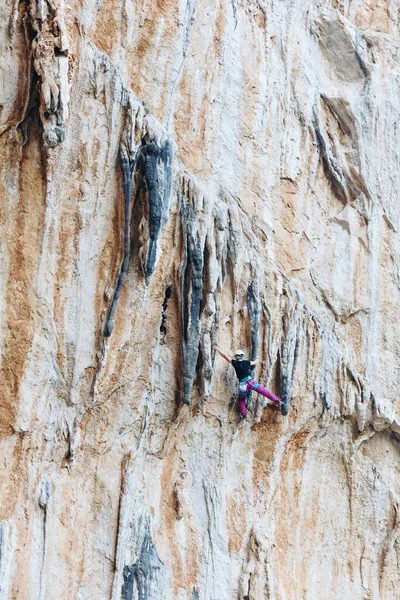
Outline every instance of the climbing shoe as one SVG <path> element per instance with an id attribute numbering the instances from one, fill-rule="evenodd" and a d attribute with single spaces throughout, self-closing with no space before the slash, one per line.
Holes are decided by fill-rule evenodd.
<path id="1" fill-rule="evenodd" d="M 240 419 L 243 420 L 247 418 L 247 414 L 243 415 L 242 416 L 241 414 Z"/>

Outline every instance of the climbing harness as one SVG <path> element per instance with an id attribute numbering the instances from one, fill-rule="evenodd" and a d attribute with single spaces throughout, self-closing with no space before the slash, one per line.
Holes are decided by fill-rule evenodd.
<path id="1" fill-rule="evenodd" d="M 247 383 L 251 378 L 251 376 L 247 376 L 247 377 L 239 381 L 239 393 L 242 394 L 247 394 Z"/>

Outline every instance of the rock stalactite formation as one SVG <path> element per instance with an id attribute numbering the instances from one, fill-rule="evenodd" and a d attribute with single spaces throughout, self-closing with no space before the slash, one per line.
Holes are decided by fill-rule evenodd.
<path id="1" fill-rule="evenodd" d="M 170 198 L 172 182 L 172 153 L 171 146 L 168 139 L 160 149 L 154 141 L 148 143 L 144 143 L 139 152 L 138 159 L 138 166 L 141 172 L 147 197 L 147 201 L 148 207 L 147 212 L 148 216 L 142 218 L 148 221 L 147 229 L 148 227 L 148 251 L 144 252 L 143 269 L 144 273 L 147 278 L 153 274 L 155 267 L 157 246 L 157 242 L 161 227 L 167 218 L 168 204 Z M 143 231 L 144 225 L 142 220 L 139 226 Z"/>
<path id="2" fill-rule="evenodd" d="M 258 353 L 260 320 L 260 307 L 259 296 L 257 288 L 257 284 L 255 280 L 252 280 L 248 287 L 247 294 L 247 302 L 250 322 L 251 324 L 251 343 L 250 360 L 254 361 L 257 357 Z"/>
<path id="3" fill-rule="evenodd" d="M 44 145 L 51 148 L 55 147 L 64 140 L 65 134 L 64 126 L 68 116 L 69 90 L 69 42 L 64 22 L 63 5 L 62 1 L 47 1 L 34 0 L 25 3 L 25 25 L 27 37 L 32 39 L 31 44 L 31 50 L 34 73 L 37 80 L 37 87 L 39 94 L 39 113 L 44 132 L 43 139 Z"/>
<path id="4" fill-rule="evenodd" d="M 283 316 L 283 340 L 280 353 L 281 389 L 281 397 L 283 404 L 281 411 L 285 417 L 288 413 L 292 391 L 292 383 L 295 377 L 296 367 L 298 361 L 301 331 L 300 332 L 301 322 L 300 324 L 302 308 L 301 304 L 296 297 L 294 300 L 294 307 L 286 311 Z"/>
<path id="5" fill-rule="evenodd" d="M 90 0 L 3 1 L 0 13 L 0 215 L 0 473 L 0 600 L 110 598 L 114 600 L 340 600 L 397 600 L 400 583 L 400 499 L 399 162 L 400 102 L 399 7 L 397 1 L 314 2 L 258 0 L 201 0 L 153 2 Z M 237 383 L 234 371 L 212 348 L 217 345 L 229 353 L 241 347 L 256 364 L 254 378 L 284 400 L 281 412 L 254 393 L 247 421 L 239 422 L 236 403 Z"/>
<path id="6" fill-rule="evenodd" d="M 190 405 L 190 395 L 199 354 L 200 332 L 200 313 L 203 290 L 203 251 L 201 235 L 197 227 L 195 207 L 193 205 L 197 198 L 190 190 L 184 190 L 185 194 L 182 198 L 183 246 L 184 244 L 181 283 L 182 323 L 182 340 L 183 354 L 182 358 L 183 368 L 183 402 Z"/>
<path id="7" fill-rule="evenodd" d="M 124 255 L 113 298 L 106 326 L 105 334 L 108 338 L 111 335 L 114 324 L 114 318 L 117 305 L 125 278 L 129 263 L 131 239 L 130 238 L 131 199 L 132 193 L 132 181 L 134 174 L 134 167 L 129 158 L 121 148 L 120 151 L 120 163 L 122 175 L 122 182 L 124 201 Z"/>
<path id="8" fill-rule="evenodd" d="M 149 531 L 147 531 L 141 548 L 139 558 L 137 562 L 131 566 L 124 566 L 124 584 L 122 588 L 122 596 L 123 600 L 133 600 L 135 597 L 134 590 L 137 589 L 137 596 L 139 600 L 151 600 L 162 599 L 165 592 L 164 587 L 160 579 L 164 570 L 164 566 L 157 554 L 155 547 L 150 535 Z"/>

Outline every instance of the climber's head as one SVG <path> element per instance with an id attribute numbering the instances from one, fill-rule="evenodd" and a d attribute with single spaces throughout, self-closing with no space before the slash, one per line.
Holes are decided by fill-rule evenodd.
<path id="1" fill-rule="evenodd" d="M 235 353 L 235 359 L 238 360 L 242 360 L 244 356 L 244 352 L 241 350 L 237 350 Z"/>

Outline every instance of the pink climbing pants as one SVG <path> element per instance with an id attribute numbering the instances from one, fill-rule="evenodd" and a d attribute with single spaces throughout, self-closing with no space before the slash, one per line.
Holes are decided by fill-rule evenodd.
<path id="1" fill-rule="evenodd" d="M 279 404 L 280 398 L 277 397 L 270 392 L 268 390 L 253 379 L 249 379 L 246 383 L 246 393 L 239 392 L 238 399 L 239 411 L 242 416 L 246 416 L 248 411 L 245 404 L 247 396 L 247 392 L 254 391 L 260 394 L 269 399 L 276 404 Z"/>

